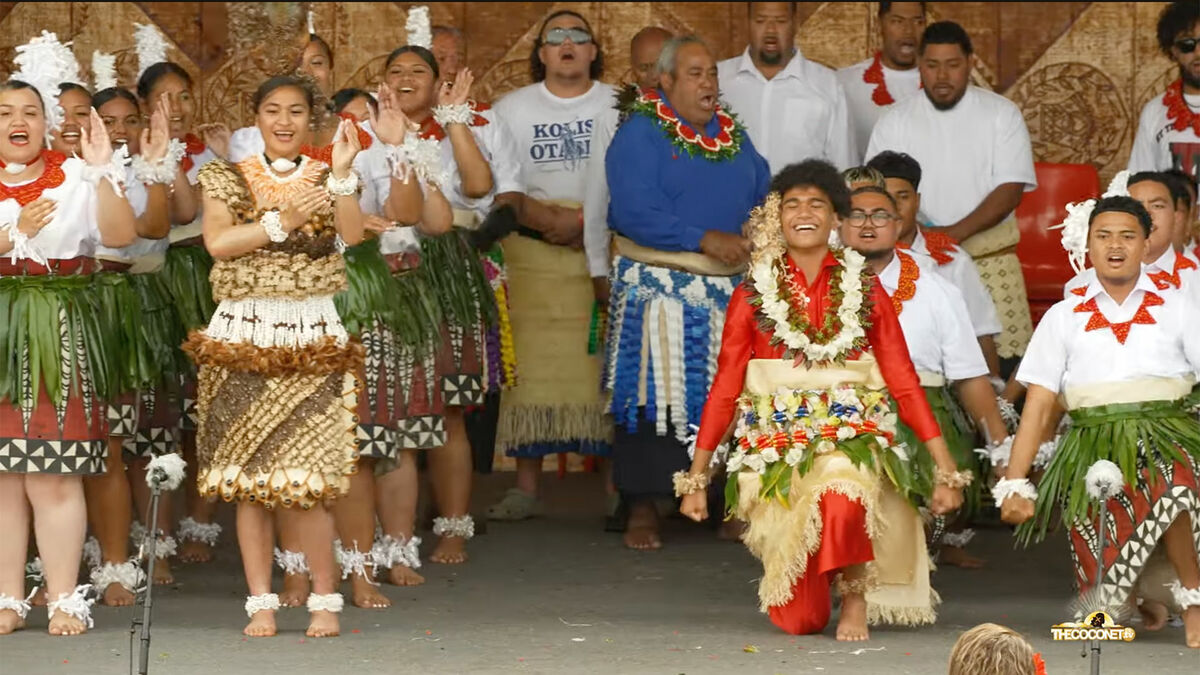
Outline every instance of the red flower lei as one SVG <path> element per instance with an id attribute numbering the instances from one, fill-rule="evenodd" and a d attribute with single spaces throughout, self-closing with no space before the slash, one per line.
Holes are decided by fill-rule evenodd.
<path id="1" fill-rule="evenodd" d="M 641 113 L 656 121 L 676 147 L 690 156 L 698 152 L 708 159 L 717 161 L 732 158 L 739 153 L 744 130 L 737 120 L 718 105 L 714 111 L 719 123 L 719 131 L 714 138 L 697 132 L 683 122 L 663 99 L 657 90 L 642 90 L 637 100 L 631 107 L 633 111 Z"/>
<path id="2" fill-rule="evenodd" d="M 903 303 L 913 298 L 916 291 L 916 282 L 920 276 L 920 270 L 914 259 L 905 253 L 897 252 L 901 265 L 900 274 L 896 292 L 890 296 L 897 316 L 903 312 Z"/>
<path id="3" fill-rule="evenodd" d="M 332 155 L 333 143 L 318 148 L 318 147 L 307 144 L 302 145 L 300 153 L 328 165 L 332 165 Z M 338 117 L 344 120 L 349 120 L 355 123 L 355 125 L 361 149 L 366 149 L 370 147 L 372 143 L 372 138 L 370 134 L 358 124 L 355 118 L 348 113 L 338 113 Z"/>
<path id="4" fill-rule="evenodd" d="M 1085 327 L 1085 331 L 1089 331 L 1110 328 L 1120 344 L 1124 344 L 1132 325 L 1137 324 L 1149 325 L 1157 323 L 1147 309 L 1150 307 L 1162 305 L 1165 301 L 1159 296 L 1150 292 L 1146 292 L 1142 302 L 1131 320 L 1118 323 L 1111 323 L 1098 308 L 1095 297 L 1075 307 L 1074 312 L 1081 313 L 1091 312 L 1091 316 Z"/>
<path id="5" fill-rule="evenodd" d="M 1183 131 L 1190 126 L 1195 134 L 1200 135 L 1200 115 L 1194 113 L 1184 98 L 1182 80 L 1180 79 L 1169 85 L 1161 100 L 1167 109 L 1168 120 L 1173 122 L 1173 128 L 1177 131 Z"/>
<path id="6" fill-rule="evenodd" d="M 431 139 L 440 141 L 446 138 L 446 133 L 443 127 L 431 115 L 421 124 L 420 135 L 420 139 Z M 477 113 L 490 109 L 490 105 L 475 102 L 470 100 L 468 103 L 474 113 L 472 120 L 469 126 L 474 127 L 480 127 L 489 124 L 488 119 Z"/>
<path id="7" fill-rule="evenodd" d="M 876 105 L 881 107 L 889 105 L 895 102 L 887 87 L 884 70 L 881 57 L 881 52 L 877 51 L 874 56 L 872 64 L 864 71 L 862 80 L 868 84 L 873 84 L 877 86 L 872 93 L 872 100 Z"/>
<path id="8" fill-rule="evenodd" d="M 1197 265 L 1184 255 L 1177 253 L 1172 272 L 1160 271 L 1152 273 L 1148 275 L 1151 280 L 1159 290 L 1165 290 L 1169 288 L 1179 289 L 1181 285 L 1180 271 L 1188 269 L 1196 269 Z"/>
<path id="9" fill-rule="evenodd" d="M 66 158 L 62 153 L 47 150 L 43 150 L 41 156 L 45 164 L 42 174 L 32 182 L 13 187 L 0 183 L 0 201 L 14 199 L 23 207 L 40 198 L 44 190 L 60 186 L 66 177 L 61 167 Z"/>
<path id="10" fill-rule="evenodd" d="M 926 248 L 930 257 L 940 266 L 948 264 L 954 260 L 953 254 L 957 245 L 956 241 L 948 235 L 937 231 L 925 230 L 922 234 L 926 243 Z M 898 243 L 896 247 L 906 250 L 910 249 L 911 245 L 904 243 Z"/>
<path id="11" fill-rule="evenodd" d="M 206 149 L 206 145 L 198 137 L 190 133 L 185 135 L 183 140 L 185 145 L 185 155 L 181 161 L 181 165 L 184 173 L 189 172 L 194 165 L 193 156 L 203 153 Z"/>

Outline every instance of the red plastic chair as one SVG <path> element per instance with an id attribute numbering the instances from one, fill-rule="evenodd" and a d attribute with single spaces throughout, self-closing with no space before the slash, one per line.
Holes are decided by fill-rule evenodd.
<path id="1" fill-rule="evenodd" d="M 1061 231 L 1048 229 L 1061 222 L 1066 213 L 1065 204 L 1098 197 L 1100 193 L 1100 183 L 1097 169 L 1089 164 L 1043 163 L 1038 161 L 1035 165 L 1038 187 L 1034 191 L 1026 192 L 1016 210 L 1016 215 L 1021 236 L 1016 252 L 1021 264 L 1035 326 L 1048 308 L 1062 299 L 1064 286 L 1075 274 L 1061 245 Z"/>

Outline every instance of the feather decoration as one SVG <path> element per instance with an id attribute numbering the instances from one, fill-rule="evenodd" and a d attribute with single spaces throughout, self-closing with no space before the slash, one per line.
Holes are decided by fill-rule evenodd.
<path id="1" fill-rule="evenodd" d="M 432 49 L 432 35 L 428 6 L 420 6 L 409 9 L 406 21 L 407 46 L 418 46 L 428 49 Z"/>
<path id="2" fill-rule="evenodd" d="M 16 47 L 14 61 L 16 69 L 10 79 L 23 81 L 36 87 L 42 99 L 46 120 L 46 136 L 48 145 L 51 133 L 60 127 L 66 115 L 58 102 L 59 86 L 65 82 L 79 82 L 78 65 L 68 47 L 60 42 L 54 33 L 43 31 L 41 35 L 34 38 L 24 45 Z"/>
<path id="3" fill-rule="evenodd" d="M 167 61 L 168 46 L 165 39 L 155 26 L 151 24 L 135 24 L 134 38 L 138 60 L 138 76 L 139 80 L 144 71 L 154 64 Z"/>
<path id="4" fill-rule="evenodd" d="M 307 31 L 309 36 L 316 35 L 315 28 L 314 13 L 312 10 L 308 10 L 306 15 Z"/>
<path id="5" fill-rule="evenodd" d="M 116 70 L 116 56 L 95 49 L 92 56 L 93 85 L 96 92 L 118 87 L 118 78 Z"/>

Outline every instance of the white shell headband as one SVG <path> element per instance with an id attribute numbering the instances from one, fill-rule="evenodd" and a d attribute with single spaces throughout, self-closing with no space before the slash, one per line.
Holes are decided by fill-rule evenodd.
<path id="1" fill-rule="evenodd" d="M 1068 204 L 1066 208 L 1068 213 L 1061 223 L 1049 229 L 1062 229 L 1061 242 L 1068 255 L 1069 261 L 1076 273 L 1082 272 L 1085 267 L 1089 221 L 1096 204 L 1097 199 L 1089 199 L 1082 202 Z M 1123 170 L 1114 176 L 1102 198 L 1117 196 L 1129 196 L 1128 187 L 1129 171 Z"/>

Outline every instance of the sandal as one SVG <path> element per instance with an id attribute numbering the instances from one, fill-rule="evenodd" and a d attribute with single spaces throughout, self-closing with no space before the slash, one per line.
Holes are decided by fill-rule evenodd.
<path id="1" fill-rule="evenodd" d="M 487 508 L 486 514 L 489 519 L 503 521 L 518 521 L 543 514 L 543 505 L 536 497 L 516 488 L 511 488 L 506 493 L 504 498 L 499 502 Z"/>

